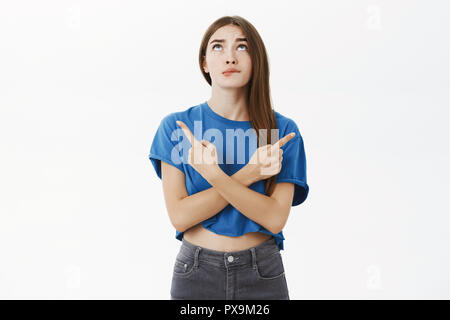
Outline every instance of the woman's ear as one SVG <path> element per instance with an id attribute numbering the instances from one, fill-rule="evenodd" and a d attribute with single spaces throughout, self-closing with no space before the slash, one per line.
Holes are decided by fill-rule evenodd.
<path id="1" fill-rule="evenodd" d="M 206 58 L 204 54 L 203 58 L 204 56 L 203 64 L 203 68 L 205 73 L 209 73 L 208 72 L 206 65 L 206 59 L 205 61 Z"/>

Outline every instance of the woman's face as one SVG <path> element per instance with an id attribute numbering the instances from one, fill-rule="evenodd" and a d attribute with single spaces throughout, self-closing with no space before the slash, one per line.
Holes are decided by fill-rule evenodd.
<path id="1" fill-rule="evenodd" d="M 203 64 L 205 72 L 209 73 L 213 85 L 217 85 L 224 88 L 239 88 L 245 86 L 251 78 L 252 68 L 252 62 L 248 50 L 249 50 L 246 38 L 239 26 L 231 25 L 227 25 L 218 29 L 211 37 L 206 48 L 206 57 Z M 222 73 L 229 68 L 234 68 L 240 71 L 227 74 Z"/>

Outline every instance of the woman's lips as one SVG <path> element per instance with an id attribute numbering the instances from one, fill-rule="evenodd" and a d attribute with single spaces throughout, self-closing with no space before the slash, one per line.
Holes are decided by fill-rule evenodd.
<path id="1" fill-rule="evenodd" d="M 226 76 L 229 76 L 235 73 L 239 73 L 237 71 L 234 71 L 230 72 L 226 72 L 222 73 Z"/>

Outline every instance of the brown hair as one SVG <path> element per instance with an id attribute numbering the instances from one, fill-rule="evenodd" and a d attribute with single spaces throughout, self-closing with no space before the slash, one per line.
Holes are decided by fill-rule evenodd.
<path id="1" fill-rule="evenodd" d="M 266 50 L 263 41 L 254 26 L 244 18 L 236 16 L 225 16 L 218 19 L 209 26 L 205 33 L 201 42 L 199 53 L 199 58 L 200 70 L 210 86 L 212 82 L 209 73 L 204 72 L 203 63 L 205 58 L 208 41 L 217 29 L 227 25 L 232 24 L 240 27 L 247 38 L 247 42 L 249 45 L 249 52 L 252 63 L 252 74 L 248 84 L 249 88 L 248 93 L 248 106 L 249 120 L 252 126 L 256 131 L 258 144 L 259 148 L 260 138 L 260 129 L 267 129 L 267 136 L 266 140 L 268 144 L 272 144 L 271 137 L 271 129 L 277 129 L 276 117 L 271 103 L 269 79 L 269 65 Z M 265 194 L 270 196 L 273 192 L 276 180 L 276 174 L 265 180 Z"/>

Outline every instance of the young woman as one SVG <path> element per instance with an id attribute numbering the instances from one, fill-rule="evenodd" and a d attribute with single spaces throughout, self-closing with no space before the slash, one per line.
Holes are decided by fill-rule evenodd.
<path id="1" fill-rule="evenodd" d="M 203 75 L 212 88 L 211 99 L 180 112 L 174 112 L 164 117 L 154 137 L 149 156 L 158 176 L 162 180 L 165 202 L 170 220 L 176 229 L 176 237 L 182 243 L 174 264 L 170 299 L 213 299 L 217 300 L 250 299 L 290 299 L 281 254 L 284 238 L 282 230 L 287 221 L 291 206 L 300 205 L 307 197 L 309 190 L 306 178 L 306 162 L 303 141 L 297 125 L 293 120 L 277 112 L 271 107 L 268 60 L 263 42 L 253 25 L 240 16 L 225 16 L 214 22 L 207 30 L 202 41 L 199 54 L 199 64 Z"/>

